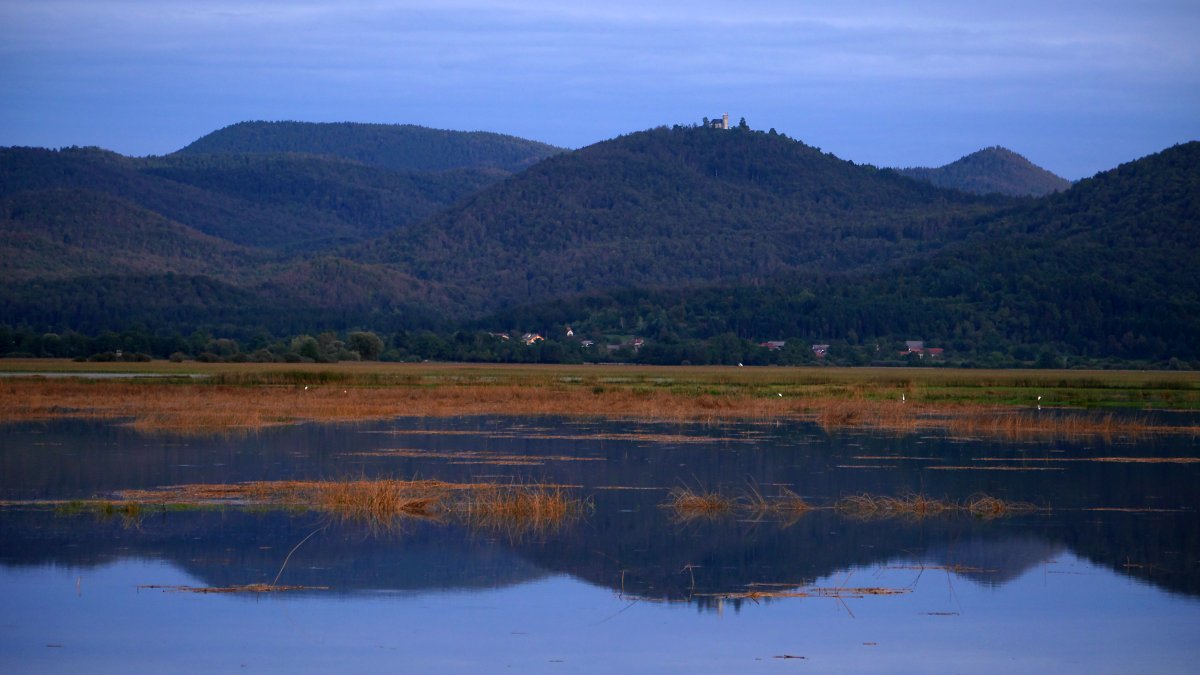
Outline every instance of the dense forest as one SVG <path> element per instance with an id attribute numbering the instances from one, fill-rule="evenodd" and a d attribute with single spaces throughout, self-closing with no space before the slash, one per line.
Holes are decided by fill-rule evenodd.
<path id="1" fill-rule="evenodd" d="M 547 160 L 440 213 L 419 228 L 400 229 L 347 253 L 357 259 L 394 265 L 418 277 L 460 290 L 457 314 L 619 287 L 667 287 L 718 282 L 758 283 L 780 273 L 799 270 L 845 272 L 878 269 L 979 232 L 981 219 L 1018 202 L 1001 198 L 983 198 L 936 188 L 889 171 L 845 161 L 782 135 L 739 129 L 720 131 L 702 127 L 665 127 L 627 135 Z"/>
<path id="2" fill-rule="evenodd" d="M 775 132 L 679 126 L 633 133 L 573 152 L 544 149 L 546 158 L 520 171 L 519 139 L 391 126 L 252 123 L 223 129 L 171 157 L 129 158 L 98 149 L 0 148 L 0 355 L 164 357 L 240 360 L 438 359 L 529 362 L 759 363 L 1200 366 L 1200 276 L 1192 260 L 1200 245 L 1200 142 L 1176 146 L 1039 198 L 971 194 L 969 185 L 951 191 L 891 170 L 853 164 Z M 993 184 L 1013 185 L 1014 154 L 993 148 L 962 159 L 953 173 L 991 176 Z M 416 158 L 404 168 L 385 167 L 358 147 L 369 140 L 395 157 L 411 151 Z M 463 148 L 452 166 L 427 169 L 443 133 Z M 944 350 L 933 359 L 905 352 L 909 339 Z M 350 349 L 352 334 L 378 336 L 379 349 Z"/>
<path id="3" fill-rule="evenodd" d="M 877 360 L 875 347 L 917 338 L 971 360 L 1000 365 L 1033 361 L 1042 353 L 1091 359 L 1159 361 L 1200 359 L 1200 267 L 1194 263 L 1200 240 L 1200 143 L 1188 143 L 1081 182 L 1072 189 L 996 217 L 984 231 L 933 254 L 889 270 L 855 277 L 794 275 L 766 284 L 603 295 L 530 307 L 507 314 L 525 325 L 570 324 L 585 332 L 642 331 L 673 345 L 728 334 L 758 340 L 800 339 L 860 346 L 859 360 Z M 879 355 L 890 356 L 892 348 L 880 348 Z"/>
<path id="4" fill-rule="evenodd" d="M 26 199 L 48 191 L 77 190 L 121 200 L 158 218 L 170 220 L 204 234 L 245 246 L 302 253 L 370 239 L 393 229 L 410 226 L 507 175 L 494 170 L 464 168 L 448 172 L 400 172 L 344 160 L 304 155 L 224 155 L 129 158 L 95 148 L 69 148 L 56 151 L 34 148 L 4 148 L 0 150 L 0 198 Z M 53 207 L 75 209 L 68 201 L 53 199 L 45 202 L 43 212 L 22 209 L 22 218 L 31 223 L 59 218 Z M 86 226 L 98 228 L 113 226 L 100 213 Z"/>
<path id="5" fill-rule="evenodd" d="M 468 132 L 434 129 L 413 125 L 346 123 L 270 122 L 256 121 L 237 123 L 206 135 L 182 149 L 176 154 L 265 154 L 298 153 L 339 158 L 399 171 L 437 172 L 464 168 L 500 170 L 509 173 L 518 171 L 565 150 L 546 144 L 491 132 Z"/>

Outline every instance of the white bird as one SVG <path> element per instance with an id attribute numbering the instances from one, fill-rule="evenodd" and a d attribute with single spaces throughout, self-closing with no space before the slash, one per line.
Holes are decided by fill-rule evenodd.
<path id="1" fill-rule="evenodd" d="M 781 397 L 784 395 L 781 393 L 776 394 L 780 397 Z"/>
<path id="2" fill-rule="evenodd" d="M 743 363 L 739 362 L 737 365 L 740 367 L 743 367 Z"/>
<path id="3" fill-rule="evenodd" d="M 901 398 L 902 402 L 905 402 L 906 400 L 906 395 L 902 393 L 902 397 Z"/>

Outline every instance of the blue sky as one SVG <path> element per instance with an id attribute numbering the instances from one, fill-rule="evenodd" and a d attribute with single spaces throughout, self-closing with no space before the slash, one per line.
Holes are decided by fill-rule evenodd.
<path id="1" fill-rule="evenodd" d="M 1200 2 L 1186 1 L 875 2 L 611 0 L 607 2 L 442 0 L 433 1 L 0 0 L 0 145 L 97 145 L 130 155 L 166 154 L 223 125 L 250 119 L 413 123 L 442 128 L 499 131 L 575 148 L 659 124 L 689 123 L 726 112 L 761 129 L 772 128 L 848 159 L 885 166 L 940 165 L 985 146 L 1003 145 L 1072 180 L 1200 136 Z"/>

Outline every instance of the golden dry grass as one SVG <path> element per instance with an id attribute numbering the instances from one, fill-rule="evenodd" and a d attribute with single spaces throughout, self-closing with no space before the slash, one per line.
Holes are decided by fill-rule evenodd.
<path id="1" fill-rule="evenodd" d="M 562 487 L 534 485 L 513 485 L 509 486 L 497 486 L 489 490 L 473 490 L 454 504 L 454 514 L 470 527 L 502 533 L 511 539 L 519 539 L 531 535 L 542 535 L 558 530 L 581 516 L 585 508 L 584 502 L 572 497 Z"/>
<path id="2" fill-rule="evenodd" d="M 986 495 L 974 495 L 963 502 L 957 502 L 934 499 L 922 494 L 912 493 L 899 497 L 862 494 L 845 497 L 835 503 L 834 508 L 845 517 L 857 520 L 874 520 L 902 518 L 915 520 L 958 513 L 967 513 L 980 519 L 990 519 L 1033 512 L 1037 507 L 1024 502 L 1010 502 Z"/>
<path id="3" fill-rule="evenodd" d="M 720 492 L 707 492 L 699 491 L 686 487 L 676 487 L 669 491 L 667 499 L 662 506 L 672 511 L 677 519 L 685 521 L 701 518 L 710 519 L 732 513 L 737 506 L 737 500 Z"/>
<path id="4" fill-rule="evenodd" d="M 858 428 L 908 432 L 920 429 L 944 429 L 956 434 L 1010 437 L 1139 434 L 1151 432 L 1200 432 L 1197 428 L 1163 428 L 1132 417 L 1016 412 L 1014 408 L 954 401 L 906 401 L 873 398 L 883 386 L 792 384 L 796 392 L 784 396 L 763 394 L 780 387 L 768 382 L 740 382 L 709 371 L 718 394 L 709 394 L 699 381 L 681 384 L 673 380 L 659 388 L 645 387 L 646 377 L 626 383 L 624 377 L 591 378 L 622 381 L 591 389 L 569 378 L 550 377 L 553 371 L 512 371 L 505 377 L 481 374 L 462 365 L 463 375 L 417 375 L 389 378 L 353 375 L 345 382 L 318 384 L 278 384 L 273 382 L 304 381 L 307 373 L 221 375 L 227 383 L 197 382 L 45 380 L 29 378 L 0 381 L 0 423 L 59 418 L 123 419 L 138 430 L 190 435 L 258 429 L 265 426 L 303 422 L 344 422 L 412 416 L 445 417 L 499 414 L 513 416 L 575 416 L 711 422 L 720 419 L 810 419 L 831 429 Z M 700 442 L 696 436 L 671 436 L 671 442 Z"/>
<path id="5" fill-rule="evenodd" d="M 373 526 L 389 527 L 414 519 L 457 522 L 470 527 L 501 531 L 510 535 L 543 533 L 570 522 L 584 512 L 586 503 L 571 494 L 566 486 L 538 484 L 452 483 L 434 480 L 363 479 L 340 481 L 266 481 L 235 484 L 187 484 L 148 490 L 128 490 L 117 493 L 119 504 L 186 505 L 225 504 L 243 506 L 316 510 L 338 519 L 367 523 Z"/>
<path id="6" fill-rule="evenodd" d="M 943 514 L 954 509 L 953 505 L 947 502 L 936 500 L 920 494 L 911 494 L 900 497 L 880 496 L 865 494 L 860 494 L 841 498 L 834 507 L 842 514 L 855 519 L 869 520 L 899 517 L 923 518 Z"/>

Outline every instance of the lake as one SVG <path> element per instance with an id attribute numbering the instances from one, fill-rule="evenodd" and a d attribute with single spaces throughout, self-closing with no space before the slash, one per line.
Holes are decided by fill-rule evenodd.
<path id="1" fill-rule="evenodd" d="M 306 424 L 225 436 L 193 437 L 146 435 L 113 423 L 68 421 L 0 426 L 0 539 L 0 665 L 5 672 L 222 672 L 226 671 L 453 672 L 925 672 L 1191 673 L 1200 656 L 1200 462 L 1200 440 L 1190 436 L 1017 440 L 825 430 L 807 422 L 694 424 L 552 418 L 473 417 L 444 419 L 408 418 L 365 424 Z M 491 530 L 418 518 L 385 528 L 306 511 L 253 508 L 143 509 L 135 517 L 38 505 L 34 501 L 103 498 L 118 490 L 183 484 L 366 477 L 565 484 L 588 504 L 582 516 L 550 530 Z M 830 507 L 854 495 L 902 496 L 911 492 L 957 502 L 982 494 L 1035 507 L 994 519 L 957 512 L 922 518 L 851 513 Z M 691 519 L 662 506 L 670 489 L 729 493 L 794 491 L 817 509 L 792 515 L 733 512 Z M 201 594 L 160 587 L 218 587 L 273 582 L 320 588 L 283 593 Z"/>

